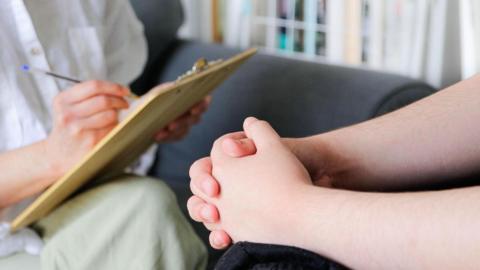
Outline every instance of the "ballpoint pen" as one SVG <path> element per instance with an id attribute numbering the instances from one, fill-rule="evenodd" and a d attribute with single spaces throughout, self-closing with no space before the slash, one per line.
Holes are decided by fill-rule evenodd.
<path id="1" fill-rule="evenodd" d="M 22 65 L 22 70 L 28 72 L 32 73 L 41 74 L 53 77 L 57 79 L 68 81 L 74 83 L 81 83 L 82 81 L 65 76 L 61 75 L 45 70 L 33 67 L 31 67 L 28 65 Z M 129 97 L 133 99 L 138 99 L 139 97 L 131 92 L 130 91 Z"/>

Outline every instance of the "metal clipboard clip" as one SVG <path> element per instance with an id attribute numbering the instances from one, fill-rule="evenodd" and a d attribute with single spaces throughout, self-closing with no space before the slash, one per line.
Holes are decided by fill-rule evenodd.
<path id="1" fill-rule="evenodd" d="M 208 60 L 204 58 L 201 58 L 196 61 L 191 69 L 185 73 L 179 76 L 176 81 L 177 83 L 186 79 L 203 71 L 204 71 L 213 66 L 219 64 L 223 62 L 223 59 L 216 60 L 212 61 L 208 61 Z"/>

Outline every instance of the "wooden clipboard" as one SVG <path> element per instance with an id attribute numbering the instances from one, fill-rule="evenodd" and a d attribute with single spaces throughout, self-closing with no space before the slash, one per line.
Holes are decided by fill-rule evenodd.
<path id="1" fill-rule="evenodd" d="M 216 62 L 212 65 L 198 67 L 172 84 L 166 87 L 157 87 L 153 89 L 143 97 L 141 103 L 88 154 L 78 165 L 38 197 L 31 205 L 15 218 L 11 224 L 11 232 L 19 229 L 30 225 L 45 216 L 86 183 L 90 180 L 117 172 L 121 173 L 154 143 L 154 134 L 160 130 L 208 95 L 216 88 L 247 60 L 256 53 L 257 49 L 250 49 L 225 61 Z"/>

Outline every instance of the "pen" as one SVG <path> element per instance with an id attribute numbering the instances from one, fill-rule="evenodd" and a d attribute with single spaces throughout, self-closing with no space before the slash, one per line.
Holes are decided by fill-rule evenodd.
<path id="1" fill-rule="evenodd" d="M 46 70 L 40 69 L 33 67 L 28 66 L 30 65 L 23 65 L 22 68 L 23 71 L 33 73 L 41 74 L 53 77 L 57 79 L 59 79 L 67 81 L 74 83 L 81 83 L 82 81 L 65 76 L 54 73 Z M 129 97 L 134 99 L 138 99 L 139 97 L 132 93 L 131 94 L 130 92 Z"/>

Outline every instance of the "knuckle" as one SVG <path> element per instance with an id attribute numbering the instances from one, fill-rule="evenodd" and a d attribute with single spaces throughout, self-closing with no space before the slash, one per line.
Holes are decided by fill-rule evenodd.
<path id="1" fill-rule="evenodd" d="M 227 137 L 226 135 L 221 137 L 215 141 L 211 150 L 211 155 L 214 160 L 218 161 L 218 157 L 220 157 L 221 156 L 223 152 L 222 147 L 223 142 Z"/>
<path id="2" fill-rule="evenodd" d="M 197 174 L 195 177 L 191 178 L 191 185 L 193 185 L 193 186 L 196 190 L 200 190 L 200 185 L 202 181 L 202 175 L 204 174 Z"/>
<path id="3" fill-rule="evenodd" d="M 264 120 L 257 120 L 259 121 L 254 121 L 256 122 L 252 123 L 252 127 L 255 128 L 261 128 L 265 127 L 269 125 L 268 122 L 267 122 Z"/>
<path id="4" fill-rule="evenodd" d="M 199 186 L 200 186 L 200 178 L 196 177 L 192 178 L 191 177 L 190 184 L 190 189 L 192 193 L 200 198 L 203 198 L 205 195 L 201 190 Z"/>
<path id="5" fill-rule="evenodd" d="M 200 199 L 196 196 L 194 195 L 190 197 L 187 202 L 187 208 L 190 210 L 195 210 L 196 206 L 197 206 Z"/>
<path id="6" fill-rule="evenodd" d="M 192 207 L 193 206 L 195 197 L 193 196 L 191 196 L 187 201 L 187 208 L 190 210 Z"/>
<path id="7" fill-rule="evenodd" d="M 200 160 L 198 160 L 194 162 L 190 167 L 189 171 L 189 175 L 191 178 L 195 176 L 197 172 L 199 165 Z"/>
<path id="8" fill-rule="evenodd" d="M 59 114 L 58 118 L 59 124 L 65 126 L 69 124 L 73 118 L 73 115 L 69 112 L 63 112 Z"/>
<path id="9" fill-rule="evenodd" d="M 219 147 L 220 147 L 222 143 L 225 138 L 225 136 L 223 136 L 215 140 L 213 144 L 212 151 L 213 151 Z"/>
<path id="10" fill-rule="evenodd" d="M 187 202 L 187 208 L 189 215 L 193 220 L 198 221 L 198 219 L 196 217 L 193 207 L 190 202 L 190 198 Z"/>
<path id="11" fill-rule="evenodd" d="M 198 195 L 199 195 L 196 188 L 195 187 L 194 182 L 193 184 L 193 179 L 191 179 L 189 185 L 190 190 L 192 193 L 192 194 L 197 196 Z"/>
<path id="12" fill-rule="evenodd" d="M 92 80 L 88 82 L 87 82 L 89 87 L 94 90 L 97 90 L 102 88 L 103 84 L 103 82 L 99 80 Z"/>
<path id="13" fill-rule="evenodd" d="M 204 157 L 194 162 L 191 166 L 189 172 L 189 176 L 192 178 L 197 176 L 203 173 L 210 171 L 211 164 L 211 160 L 210 157 Z"/>
<path id="14" fill-rule="evenodd" d="M 72 136 L 77 137 L 81 136 L 83 131 L 83 127 L 77 122 L 73 123 L 72 122 L 69 126 L 69 132 L 70 132 Z"/>
<path id="15" fill-rule="evenodd" d="M 101 96 L 99 97 L 98 98 L 98 102 L 100 107 L 105 108 L 109 107 L 111 103 L 109 98 L 106 96 Z"/>
<path id="16" fill-rule="evenodd" d="M 197 193 L 196 186 L 194 182 L 195 181 L 193 177 L 192 179 L 191 177 L 189 185 L 191 191 L 194 195 L 198 195 L 195 193 Z"/>
<path id="17" fill-rule="evenodd" d="M 115 110 L 109 110 L 104 113 L 104 120 L 108 123 L 113 123 L 117 121 L 118 120 L 117 113 Z"/>
<path id="18" fill-rule="evenodd" d="M 196 206 L 190 206 L 190 208 L 188 208 L 188 212 L 190 217 L 195 221 L 198 222 L 202 222 L 202 220 L 198 213 L 197 212 L 196 208 L 194 207 Z"/>

